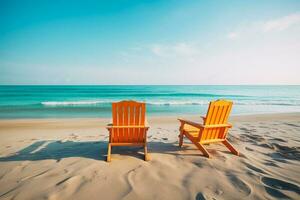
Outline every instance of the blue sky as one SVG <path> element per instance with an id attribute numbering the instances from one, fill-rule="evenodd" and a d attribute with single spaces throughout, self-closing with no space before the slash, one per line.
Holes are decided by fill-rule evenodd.
<path id="1" fill-rule="evenodd" d="M 0 84 L 300 84 L 300 1 L 281 0 L 217 1 L 133 1 L 47 1 L 43 0 L 35 1 L 0 1 Z"/>

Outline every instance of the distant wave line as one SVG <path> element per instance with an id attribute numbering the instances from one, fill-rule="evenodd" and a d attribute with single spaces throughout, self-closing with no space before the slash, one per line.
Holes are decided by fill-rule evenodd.
<path id="1" fill-rule="evenodd" d="M 29 97 L 35 97 L 39 96 L 39 97 L 43 96 L 47 97 L 55 95 L 59 97 L 63 97 L 65 96 L 67 97 L 71 95 L 83 97 L 97 97 L 95 96 L 102 97 L 125 97 L 123 98 L 130 97 L 138 97 L 136 98 L 143 97 L 208 97 L 215 98 L 213 97 L 222 98 L 242 98 L 251 97 L 253 98 L 255 96 L 235 95 L 218 94 L 196 93 L 149 93 L 127 92 L 121 92 L 123 91 L 115 92 L 87 92 L 83 91 L 79 92 L 59 91 L 53 92 L 43 91 L 34 91 L 34 92 L 27 93 L 29 92 L 10 93 L 0 94 L 0 97 L 24 97 L 24 96 Z"/>
<path id="2" fill-rule="evenodd" d="M 116 101 L 110 100 L 96 100 L 94 101 L 50 101 L 42 102 L 40 103 L 44 106 L 71 106 L 90 105 L 106 105 Z M 201 101 L 147 101 L 145 102 L 149 105 L 164 106 L 181 105 L 208 105 L 210 101 L 206 101 L 205 100 Z M 298 102 L 289 103 L 285 102 L 276 102 L 254 101 L 248 102 L 250 101 L 245 102 L 241 101 L 234 101 L 235 106 L 236 105 L 267 105 L 296 106 L 300 106 L 300 103 Z M 144 102 L 146 101 L 142 101 L 140 102 Z"/>

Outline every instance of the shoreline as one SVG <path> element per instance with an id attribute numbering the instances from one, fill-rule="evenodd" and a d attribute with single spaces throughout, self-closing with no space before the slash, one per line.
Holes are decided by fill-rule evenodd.
<path id="1" fill-rule="evenodd" d="M 43 118 L 0 118 L 0 121 L 11 121 L 16 120 L 14 121 L 23 120 L 61 120 L 59 119 L 64 120 L 89 120 L 98 119 L 102 120 L 106 119 L 110 119 L 110 117 L 52 117 L 46 118 L 47 117 Z M 286 116 L 293 115 L 300 115 L 300 112 L 277 112 L 275 113 L 263 113 L 243 114 L 231 114 L 230 118 L 235 119 L 233 118 L 243 117 L 260 116 L 264 116 L 268 117 L 269 116 L 280 115 L 284 116 L 285 114 Z M 207 113 L 200 114 L 199 112 L 199 115 L 194 114 L 170 115 L 159 115 L 161 116 L 156 115 L 148 117 L 148 119 L 163 118 L 179 118 L 184 117 L 195 118 L 195 117 L 204 115 Z"/>
<path id="2" fill-rule="evenodd" d="M 98 118 L 33 118 L 11 119 L 0 119 L 0 131 L 4 124 L 21 123 L 38 123 L 36 124 L 49 122 L 54 123 L 76 122 L 89 123 L 93 124 L 98 122 L 98 125 L 104 126 L 108 123 L 110 123 L 111 118 L 105 117 L 100 117 Z M 260 114 L 238 115 L 234 115 L 229 117 L 229 122 L 256 121 L 260 120 L 264 121 L 281 120 L 287 120 L 296 118 L 300 118 L 300 112 L 291 112 L 289 113 L 284 113 Z M 153 122 L 154 123 L 163 123 L 163 122 L 167 123 L 178 122 L 177 118 L 184 118 L 196 121 L 202 122 L 200 115 L 190 115 L 172 116 L 152 116 L 147 118 L 149 123 Z"/>

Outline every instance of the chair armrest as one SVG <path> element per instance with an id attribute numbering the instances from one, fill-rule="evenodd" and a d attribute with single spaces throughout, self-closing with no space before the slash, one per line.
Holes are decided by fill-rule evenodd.
<path id="1" fill-rule="evenodd" d="M 182 125 L 187 124 L 197 128 L 202 129 L 204 128 L 204 125 L 190 121 L 189 120 L 181 119 L 179 118 L 178 120 L 180 121 Z"/>
<path id="2" fill-rule="evenodd" d="M 231 128 L 232 126 L 232 125 L 228 123 L 226 124 L 222 124 L 208 125 L 204 125 L 204 128 Z"/>
<path id="3" fill-rule="evenodd" d="M 232 126 L 232 125 L 228 123 L 226 124 L 207 125 L 204 125 L 197 123 L 187 120 L 181 119 L 179 118 L 178 120 L 180 121 L 182 125 L 187 124 L 200 129 L 207 128 L 231 128 Z"/>

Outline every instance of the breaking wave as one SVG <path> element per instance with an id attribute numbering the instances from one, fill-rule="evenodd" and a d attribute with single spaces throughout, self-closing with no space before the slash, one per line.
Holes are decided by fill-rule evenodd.
<path id="1" fill-rule="evenodd" d="M 86 100 L 84 101 L 50 101 L 42 102 L 40 103 L 44 106 L 74 106 L 87 105 L 85 106 L 92 105 L 108 105 L 118 100 L 94 100 L 88 101 L 90 100 Z M 202 100 L 194 101 L 175 100 L 173 101 L 154 101 L 148 100 L 150 101 L 142 101 L 147 103 L 148 105 L 165 106 L 187 105 L 208 105 L 209 101 Z M 237 105 L 268 105 L 289 106 L 299 106 L 300 102 L 291 102 L 271 101 L 248 101 L 234 100 L 234 104 Z"/>

